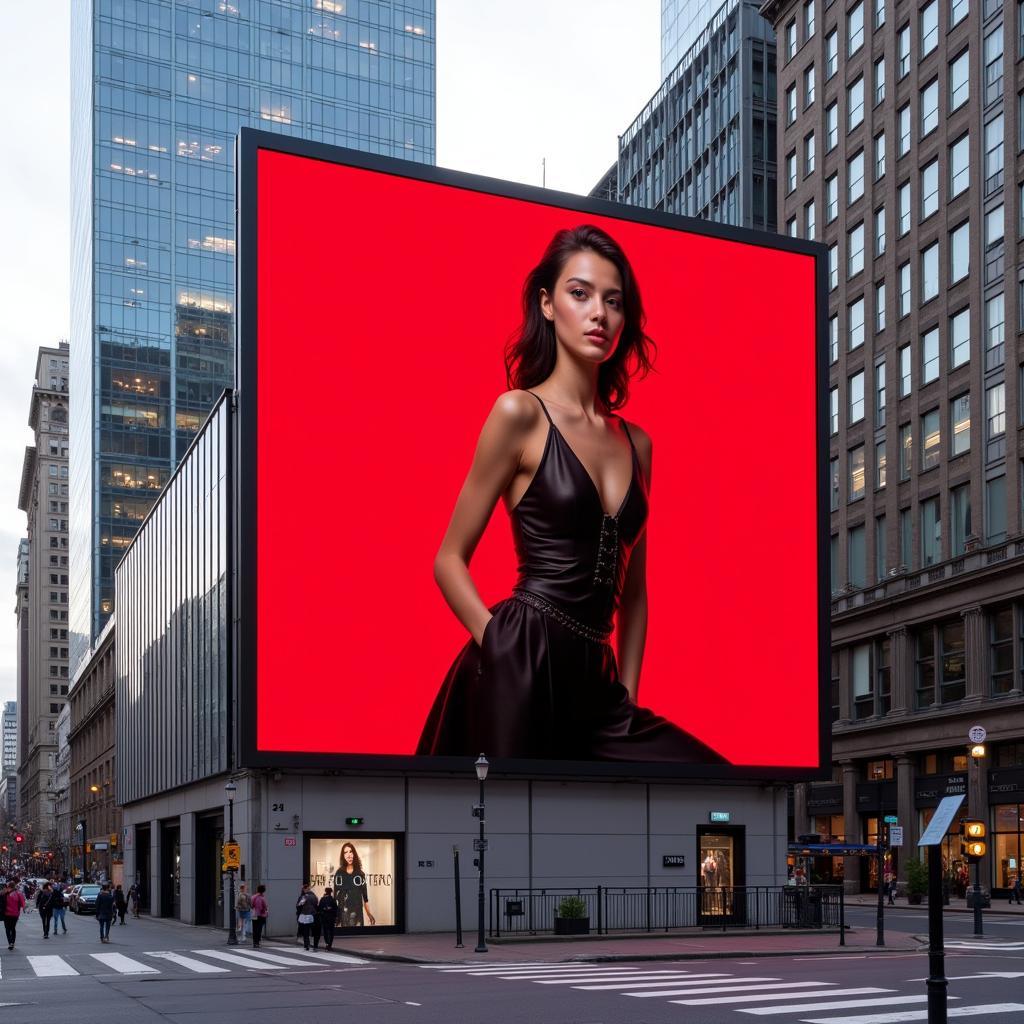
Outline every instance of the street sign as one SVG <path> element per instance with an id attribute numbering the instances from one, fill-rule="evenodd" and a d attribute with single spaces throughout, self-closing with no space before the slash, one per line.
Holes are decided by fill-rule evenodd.
<path id="1" fill-rule="evenodd" d="M 681 854 L 665 854 L 663 857 L 663 867 L 680 867 L 685 868 L 686 864 L 685 855 Z"/>
<path id="2" fill-rule="evenodd" d="M 473 842 L 473 850 L 479 852 L 486 852 L 488 848 L 488 840 L 476 838 Z"/>
<path id="3" fill-rule="evenodd" d="M 898 817 L 895 815 L 886 815 L 883 819 L 885 823 L 890 825 L 894 825 L 898 823 Z"/>
<path id="4" fill-rule="evenodd" d="M 987 736 L 987 731 L 983 726 L 977 725 L 969 728 L 968 736 L 972 743 L 977 744 L 985 743 L 984 742 Z"/>
<path id="5" fill-rule="evenodd" d="M 936 846 L 941 843 L 954 819 L 957 811 L 965 798 L 965 794 L 945 796 L 940 802 L 927 828 L 920 838 L 918 846 Z"/>
<path id="6" fill-rule="evenodd" d="M 234 870 L 240 868 L 240 845 L 236 842 L 227 842 L 223 844 L 223 871 Z"/>
<path id="7" fill-rule="evenodd" d="M 889 833 L 889 845 L 892 847 L 902 847 L 904 844 L 904 830 L 902 826 L 891 826 Z"/>
<path id="8" fill-rule="evenodd" d="M 709 812 L 709 823 L 729 823 L 731 819 L 731 812 L 727 811 L 713 811 L 715 810 Z"/>

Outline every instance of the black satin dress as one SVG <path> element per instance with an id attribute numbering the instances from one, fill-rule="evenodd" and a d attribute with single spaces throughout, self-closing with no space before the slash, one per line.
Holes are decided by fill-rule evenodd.
<path id="1" fill-rule="evenodd" d="M 721 763 L 724 758 L 667 720 L 633 703 L 620 681 L 615 655 L 609 641 L 630 555 L 645 529 L 648 512 L 647 492 L 631 437 L 623 421 L 632 452 L 633 471 L 629 488 L 615 516 L 605 512 L 592 479 L 553 422 L 542 400 L 537 395 L 549 423 L 546 445 L 536 473 L 519 503 L 510 513 L 518 563 L 518 580 L 511 596 L 495 605 L 479 646 L 471 639 L 457 656 L 442 685 L 423 729 L 417 754 L 454 755 L 552 759 Z"/>

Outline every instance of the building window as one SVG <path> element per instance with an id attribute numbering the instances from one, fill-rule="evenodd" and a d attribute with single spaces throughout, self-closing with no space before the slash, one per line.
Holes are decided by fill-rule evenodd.
<path id="1" fill-rule="evenodd" d="M 965 393 L 952 400 L 950 404 L 951 414 L 951 455 L 956 456 L 966 453 L 970 448 L 970 393 Z"/>
<path id="2" fill-rule="evenodd" d="M 950 244 L 950 282 L 955 283 L 967 277 L 969 270 L 969 222 L 965 222 L 952 231 L 949 236 Z"/>
<path id="3" fill-rule="evenodd" d="M 906 345 L 900 348 L 899 353 L 901 379 L 900 386 L 900 397 L 907 397 L 911 392 L 911 345 Z"/>
<path id="4" fill-rule="evenodd" d="M 941 647 L 940 678 L 940 697 L 942 704 L 963 700 L 966 695 L 964 625 L 963 620 L 944 623 L 939 628 L 939 636 Z"/>
<path id="5" fill-rule="evenodd" d="M 838 42 L 837 29 L 833 29 L 826 37 L 825 42 L 826 76 L 826 80 L 832 77 L 837 72 L 838 50 Z"/>
<path id="6" fill-rule="evenodd" d="M 876 319 L 875 328 L 876 333 L 880 333 L 885 330 L 886 308 L 886 287 L 884 281 L 876 284 L 875 289 L 875 315 Z M 883 365 L 883 389 L 884 387 L 884 363 Z M 876 419 L 876 426 L 880 425 Z"/>
<path id="7" fill-rule="evenodd" d="M 899 510 L 899 565 L 905 571 L 911 567 L 913 558 L 912 529 L 912 511 L 909 507 Z"/>
<path id="8" fill-rule="evenodd" d="M 854 227 L 848 234 L 848 277 L 852 277 L 864 270 L 864 259 L 865 237 L 864 226 L 863 222 Z"/>
<path id="9" fill-rule="evenodd" d="M 986 337 L 986 353 L 985 370 L 992 370 L 1004 364 L 1005 320 L 1004 295 L 1000 293 L 987 300 L 985 308 Z"/>
<path id="10" fill-rule="evenodd" d="M 950 27 L 954 26 L 967 15 L 969 8 L 969 0 L 951 0 L 950 5 Z"/>
<path id="11" fill-rule="evenodd" d="M 985 284 L 992 284 L 1002 277 L 1005 269 L 1003 244 L 1005 215 L 1004 203 L 985 213 Z"/>
<path id="12" fill-rule="evenodd" d="M 830 507 L 831 511 L 838 511 L 840 500 L 839 469 L 839 462 L 838 457 L 830 458 Z"/>
<path id="13" fill-rule="evenodd" d="M 878 700 L 877 713 L 883 716 L 889 713 L 891 706 L 891 687 L 890 668 L 891 664 L 890 641 L 886 639 L 875 642 L 875 673 L 876 691 Z M 884 519 L 883 521 L 883 534 L 884 532 Z"/>
<path id="14" fill-rule="evenodd" d="M 848 378 L 848 394 L 849 398 L 848 419 L 848 424 L 852 425 L 864 419 L 865 411 L 865 375 L 863 369 Z"/>
<path id="15" fill-rule="evenodd" d="M 861 590 L 866 584 L 866 558 L 864 529 L 862 525 L 848 529 L 848 550 L 847 554 L 848 582 L 851 587 Z"/>
<path id="16" fill-rule="evenodd" d="M 879 490 L 885 488 L 886 484 L 887 458 L 886 460 L 886 445 L 884 440 L 876 442 L 875 449 L 875 488 Z"/>
<path id="17" fill-rule="evenodd" d="M 938 37 L 938 5 L 937 0 L 932 0 L 920 12 L 921 57 L 925 56 L 937 47 Z"/>
<path id="18" fill-rule="evenodd" d="M 875 582 L 880 582 L 884 579 L 886 572 L 886 525 L 885 516 L 883 515 L 875 518 Z"/>
<path id="19" fill-rule="evenodd" d="M 851 651 L 851 676 L 854 718 L 858 720 L 870 717 L 874 712 L 874 697 L 870 667 L 870 644 L 862 644 L 853 647 Z"/>
<path id="20" fill-rule="evenodd" d="M 865 316 L 864 299 L 862 295 L 848 306 L 848 339 L 849 351 L 853 351 L 863 345 L 865 336 Z"/>
<path id="21" fill-rule="evenodd" d="M 898 158 L 905 156 L 909 152 L 911 141 L 911 115 L 909 103 L 897 111 L 897 136 L 898 140 L 897 153 Z"/>
<path id="22" fill-rule="evenodd" d="M 989 616 L 991 653 L 991 695 L 1000 695 L 1008 693 L 1013 689 L 1014 679 L 1013 657 L 1014 639 L 1013 623 L 1014 617 L 1012 606 L 993 611 Z"/>
<path id="23" fill-rule="evenodd" d="M 910 70 L 910 26 L 908 22 L 898 31 L 897 42 L 898 80 L 906 76 Z"/>
<path id="24" fill-rule="evenodd" d="M 1004 145 L 1004 123 L 1003 116 L 1001 113 L 985 124 L 984 131 L 985 159 L 985 194 L 988 195 L 1003 185 Z"/>
<path id="25" fill-rule="evenodd" d="M 899 267 L 898 271 L 900 294 L 900 317 L 902 318 L 909 315 L 911 307 L 911 270 L 910 263 L 906 262 Z M 909 389 L 909 362 L 906 380 Z M 909 390 L 905 393 L 901 391 L 901 397 L 909 393 Z"/>
<path id="26" fill-rule="evenodd" d="M 1005 434 L 1005 383 L 1000 383 L 987 389 L 986 394 L 987 436 L 989 440 Z"/>
<path id="27" fill-rule="evenodd" d="M 859 2 L 847 13 L 847 26 L 848 56 L 853 55 L 864 43 L 864 13 L 863 2 Z"/>
<path id="28" fill-rule="evenodd" d="M 983 45 L 984 73 L 984 102 L 986 106 L 1001 97 L 1003 82 L 1003 46 L 1002 37 L 1003 27 L 1000 25 L 985 37 Z"/>
<path id="29" fill-rule="evenodd" d="M 861 150 L 848 160 L 847 174 L 848 186 L 848 206 L 864 195 L 865 157 L 864 150 Z"/>
<path id="30" fill-rule="evenodd" d="M 831 223 L 838 215 L 838 175 L 833 175 L 825 181 L 826 224 Z"/>
<path id="31" fill-rule="evenodd" d="M 899 436 L 900 438 L 900 480 L 904 481 L 909 479 L 912 471 L 912 428 L 910 422 L 900 426 Z"/>
<path id="32" fill-rule="evenodd" d="M 938 126 L 938 83 L 937 78 L 920 90 L 920 102 L 921 134 L 922 138 L 926 136 Z"/>
<path id="33" fill-rule="evenodd" d="M 852 130 L 863 122 L 864 114 L 864 79 L 862 75 L 849 86 L 847 91 L 848 113 L 848 130 Z"/>
<path id="34" fill-rule="evenodd" d="M 916 699 L 916 709 L 922 709 L 932 706 L 935 701 L 934 631 L 932 626 L 925 626 L 916 632 Z"/>
<path id="35" fill-rule="evenodd" d="M 939 375 L 939 330 L 936 326 L 922 335 L 922 347 L 921 356 L 922 372 L 921 381 L 923 385 L 937 379 Z"/>
<path id="36" fill-rule="evenodd" d="M 826 152 L 829 152 L 837 146 L 838 140 L 838 108 L 836 103 L 832 103 L 826 109 Z"/>
<path id="37" fill-rule="evenodd" d="M 830 433 L 835 436 L 839 431 L 839 392 L 838 387 L 830 388 Z"/>
<path id="38" fill-rule="evenodd" d="M 884 254 L 886 247 L 886 237 L 885 210 L 883 206 L 874 212 L 874 237 L 875 255 L 876 257 Z"/>
<path id="39" fill-rule="evenodd" d="M 921 470 L 926 471 L 937 467 L 939 463 L 941 427 L 939 410 L 936 408 L 925 413 L 921 418 L 921 436 L 922 440 L 921 463 Z"/>
<path id="40" fill-rule="evenodd" d="M 796 121 L 797 110 L 796 85 L 795 84 L 786 89 L 786 96 L 787 126 L 792 124 Z"/>
<path id="41" fill-rule="evenodd" d="M 969 309 L 964 309 L 950 317 L 950 334 L 951 366 L 955 368 L 968 362 L 970 357 L 970 332 Z"/>
<path id="42" fill-rule="evenodd" d="M 885 173 L 886 156 L 885 151 L 885 137 L 883 133 L 874 138 L 874 176 L 876 181 L 883 177 Z"/>
<path id="43" fill-rule="evenodd" d="M 797 157 L 795 151 L 786 156 L 786 171 L 787 193 L 791 193 L 795 190 L 797 182 Z"/>
<path id="44" fill-rule="evenodd" d="M 816 232 L 816 204 L 814 200 L 810 200 L 805 206 L 805 237 L 808 239 L 814 239 Z"/>
<path id="45" fill-rule="evenodd" d="M 876 429 L 885 425 L 886 415 L 886 366 L 884 358 L 874 367 L 874 392 L 875 396 L 874 411 L 875 420 L 874 425 Z"/>
<path id="46" fill-rule="evenodd" d="M 795 216 L 787 220 L 786 228 L 787 234 L 791 237 L 797 237 L 797 220 Z"/>
<path id="47" fill-rule="evenodd" d="M 787 60 L 793 59 L 797 51 L 797 28 L 795 19 L 787 24 L 785 29 L 786 55 Z"/>
<path id="48" fill-rule="evenodd" d="M 950 172 L 950 198 L 957 196 L 969 187 L 969 136 L 966 134 L 951 145 L 949 150 L 950 158 L 949 162 Z"/>
<path id="49" fill-rule="evenodd" d="M 949 108 L 951 112 L 957 109 L 966 102 L 969 97 L 969 51 L 965 50 L 949 64 Z"/>
<path id="50" fill-rule="evenodd" d="M 815 169 L 815 138 L 813 132 L 804 138 L 805 176 L 813 173 Z"/>
<path id="51" fill-rule="evenodd" d="M 941 519 L 939 511 L 939 500 L 937 496 L 921 502 L 921 539 L 922 567 L 934 564 L 941 560 Z"/>
<path id="52" fill-rule="evenodd" d="M 810 38 L 814 35 L 815 29 L 815 13 L 814 0 L 807 0 L 804 6 L 805 40 Z"/>
<path id="53" fill-rule="evenodd" d="M 880 57 L 873 65 L 874 99 L 874 105 L 876 106 L 885 100 L 885 66 L 884 57 Z"/>
<path id="54" fill-rule="evenodd" d="M 1005 542 L 1007 535 L 1007 523 L 1006 478 L 1004 474 L 986 481 L 985 492 L 986 512 L 986 543 L 995 544 Z"/>
<path id="55" fill-rule="evenodd" d="M 852 502 L 863 498 L 865 494 L 865 447 L 861 445 L 849 451 L 848 467 L 849 471 L 848 490 L 848 500 Z M 861 560 L 861 571 L 863 571 L 863 560 Z M 859 584 L 863 587 L 863 581 Z M 863 533 L 861 539 L 863 543 Z"/>
<path id="56" fill-rule="evenodd" d="M 813 63 L 804 71 L 804 97 L 805 109 L 813 103 L 815 98 L 815 69 Z"/>
<path id="57" fill-rule="evenodd" d="M 921 184 L 920 188 L 921 196 L 921 221 L 925 220 L 937 211 L 939 206 L 939 174 L 938 159 L 932 161 L 921 170 Z"/>
<path id="58" fill-rule="evenodd" d="M 898 189 L 898 237 L 902 237 L 909 232 L 911 223 L 911 192 L 910 183 L 906 182 Z"/>
<path id="59" fill-rule="evenodd" d="M 924 304 L 937 297 L 939 290 L 939 258 L 938 243 L 935 242 L 921 253 L 921 300 Z"/>
<path id="60" fill-rule="evenodd" d="M 828 249 L 829 267 L 829 289 L 833 290 L 838 287 L 838 245 L 833 245 Z"/>
<path id="61" fill-rule="evenodd" d="M 829 342 L 830 364 L 837 362 L 839 354 L 838 313 L 829 318 Z"/>
<path id="62" fill-rule="evenodd" d="M 967 540 L 971 533 L 970 484 L 965 484 L 951 489 L 950 494 L 951 540 L 951 555 L 955 556 L 965 553 Z"/>

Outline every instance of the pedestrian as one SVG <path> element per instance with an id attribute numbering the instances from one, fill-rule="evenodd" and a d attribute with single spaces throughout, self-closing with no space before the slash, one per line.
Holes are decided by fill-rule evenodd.
<path id="1" fill-rule="evenodd" d="M 102 884 L 100 893 L 96 896 L 95 905 L 96 918 L 99 924 L 101 943 L 109 943 L 109 933 L 115 910 L 115 901 L 114 896 L 110 889 L 110 884 L 106 882 Z"/>
<path id="2" fill-rule="evenodd" d="M 115 910 L 118 917 L 120 926 L 125 926 L 125 916 L 127 909 L 127 901 L 121 884 L 117 884 L 114 893 Z"/>
<path id="3" fill-rule="evenodd" d="M 325 891 L 318 904 L 319 916 L 325 946 L 326 950 L 331 951 L 333 946 L 334 934 L 338 911 L 338 904 L 335 898 L 331 887 L 326 887 Z"/>
<path id="4" fill-rule="evenodd" d="M 43 928 L 43 937 L 48 940 L 53 914 L 53 890 L 50 882 L 44 882 L 37 893 L 35 903 Z"/>
<path id="5" fill-rule="evenodd" d="M 131 911 L 133 918 L 138 919 L 141 894 L 141 888 L 140 883 L 136 882 L 130 887 L 128 895 Z"/>
<path id="6" fill-rule="evenodd" d="M 303 883 L 300 895 L 296 903 L 296 911 L 298 926 L 298 936 L 302 938 L 305 950 L 310 948 L 311 929 L 316 917 L 318 902 L 308 883 Z"/>
<path id="7" fill-rule="evenodd" d="M 1014 881 L 1010 891 L 1009 901 L 1011 904 L 1015 901 L 1018 905 L 1022 904 L 1022 882 L 1019 872 Z"/>
<path id="8" fill-rule="evenodd" d="M 61 883 L 55 883 L 53 887 L 53 898 L 52 902 L 53 920 L 53 930 L 55 937 L 58 933 L 58 928 L 63 929 L 63 934 L 67 934 L 65 919 L 66 898 L 65 897 Z"/>
<path id="9" fill-rule="evenodd" d="M 891 869 L 886 871 L 884 878 L 885 878 L 884 890 L 887 895 L 889 905 L 895 905 L 895 894 L 896 890 L 895 875 Z"/>
<path id="10" fill-rule="evenodd" d="M 252 936 L 254 948 L 259 948 L 263 932 L 266 925 L 269 911 L 268 903 L 265 897 L 266 886 L 260 883 L 252 900 L 252 921 L 253 927 Z"/>
<path id="11" fill-rule="evenodd" d="M 16 878 L 7 883 L 3 892 L 4 908 L 4 924 L 9 950 L 13 950 L 15 946 L 17 925 L 20 915 L 26 904 L 25 898 L 18 886 Z"/>
<path id="12" fill-rule="evenodd" d="M 236 900 L 237 925 L 238 937 L 242 939 L 246 938 L 251 931 L 252 907 L 252 898 L 246 889 L 246 884 L 241 882 Z"/>

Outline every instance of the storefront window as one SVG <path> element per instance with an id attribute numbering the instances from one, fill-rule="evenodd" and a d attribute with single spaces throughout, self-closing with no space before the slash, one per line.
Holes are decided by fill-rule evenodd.
<path id="1" fill-rule="evenodd" d="M 878 881 L 878 860 L 876 855 L 860 859 L 866 863 L 867 875 L 865 887 L 877 891 Z M 870 845 L 875 845 L 878 840 L 878 817 L 869 817 L 865 825 L 865 842 Z M 897 849 L 891 849 L 886 852 L 883 867 L 883 878 L 897 871 Z"/>
<path id="2" fill-rule="evenodd" d="M 843 881 L 845 861 L 843 857 L 827 855 L 810 858 L 810 881 L 814 884 L 838 884 Z M 811 831 L 820 835 L 823 843 L 845 843 L 845 821 L 843 813 L 832 815 L 819 815 L 812 818 L 812 827 Z"/>
<path id="3" fill-rule="evenodd" d="M 338 905 L 337 916 L 337 929 L 355 929 L 368 927 L 393 928 L 398 925 L 396 891 L 396 843 L 395 839 L 373 838 L 362 835 L 317 836 L 308 840 L 308 872 L 309 882 L 318 899 L 324 895 L 326 887 L 331 887 Z"/>
<path id="4" fill-rule="evenodd" d="M 1010 889 L 1018 877 L 1024 881 L 1024 876 L 1021 872 L 1021 864 L 1024 824 L 1024 804 L 1005 804 L 994 806 L 993 881 L 994 888 Z"/>
<path id="5" fill-rule="evenodd" d="M 869 781 L 882 780 L 892 780 L 895 775 L 895 763 L 891 758 L 886 760 L 872 761 L 867 763 L 867 777 Z"/>
<path id="6" fill-rule="evenodd" d="M 705 834 L 700 837 L 700 883 L 702 891 L 702 912 L 706 915 L 732 914 L 732 887 L 735 883 L 733 877 L 734 851 L 732 835 Z"/>

